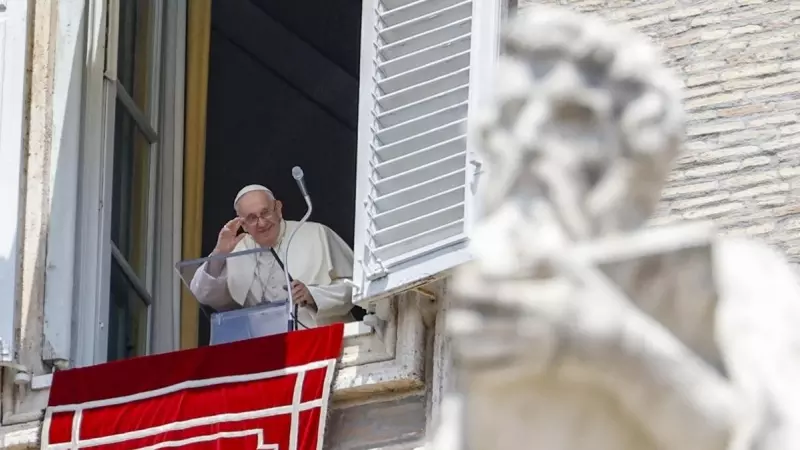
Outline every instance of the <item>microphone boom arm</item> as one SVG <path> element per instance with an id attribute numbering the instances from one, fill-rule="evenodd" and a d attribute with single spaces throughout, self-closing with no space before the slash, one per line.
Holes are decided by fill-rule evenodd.
<path id="1" fill-rule="evenodd" d="M 292 176 L 295 179 L 307 205 L 307 211 L 300 221 L 299 225 L 291 233 L 287 241 L 284 258 L 285 269 L 284 271 L 289 299 L 290 309 L 292 306 L 294 311 L 295 331 L 299 322 L 298 315 L 298 307 L 294 302 L 291 284 L 291 278 L 289 272 L 289 248 L 294 237 L 297 232 L 308 220 L 313 210 L 313 205 L 307 190 L 303 179 L 304 175 L 302 170 L 298 165 L 292 168 Z"/>

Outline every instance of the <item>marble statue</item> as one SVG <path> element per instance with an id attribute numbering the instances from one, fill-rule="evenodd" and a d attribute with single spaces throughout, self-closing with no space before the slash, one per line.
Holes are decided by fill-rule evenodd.
<path id="1" fill-rule="evenodd" d="M 611 450 L 755 450 L 800 449 L 800 285 L 786 259 L 760 243 L 720 237 L 709 223 L 687 223 L 656 228 L 643 226 L 655 208 L 671 164 L 683 145 L 685 128 L 679 81 L 661 63 L 660 53 L 638 34 L 566 10 L 545 6 L 527 9 L 511 22 L 504 33 L 494 98 L 471 130 L 483 153 L 486 175 L 480 198 L 481 219 L 472 238 L 475 261 L 459 269 L 454 277 L 453 306 L 446 319 L 453 357 L 453 387 L 444 398 L 440 423 L 427 448 L 439 450 Z"/>

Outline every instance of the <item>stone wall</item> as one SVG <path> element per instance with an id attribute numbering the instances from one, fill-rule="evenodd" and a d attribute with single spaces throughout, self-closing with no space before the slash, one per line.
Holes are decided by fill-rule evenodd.
<path id="1" fill-rule="evenodd" d="M 14 301 L 18 319 L 16 330 L 18 361 L 35 376 L 46 373 L 42 361 L 42 350 L 45 263 L 47 234 L 51 196 L 51 168 L 54 133 L 53 111 L 55 72 L 56 32 L 55 21 L 57 13 L 56 5 L 48 0 L 35 0 L 28 3 L 29 51 L 26 103 L 23 108 L 25 132 L 23 143 L 24 161 L 23 185 L 20 191 L 20 200 L 23 204 L 19 233 L 23 236 L 20 247 L 19 297 L 15 299 L 2 298 L 0 301 Z M 38 429 L 43 410 L 47 402 L 47 392 L 17 387 L 14 383 L 15 372 L 3 368 L 0 386 L 0 448 L 9 449 L 38 448 Z M 8 7 L 19 7 L 13 3 Z"/>
<path id="2" fill-rule="evenodd" d="M 793 262 L 800 262 L 800 94 L 800 3 L 796 0 L 741 0 L 735 1 L 679 0 L 519 0 L 520 11 L 535 3 L 560 4 L 636 28 L 662 46 L 669 65 L 677 71 L 685 86 L 685 105 L 689 115 L 688 140 L 684 154 L 679 160 L 664 191 L 661 207 L 655 222 L 663 223 L 678 219 L 691 220 L 713 219 L 727 234 L 755 236 L 775 245 L 786 252 Z"/>

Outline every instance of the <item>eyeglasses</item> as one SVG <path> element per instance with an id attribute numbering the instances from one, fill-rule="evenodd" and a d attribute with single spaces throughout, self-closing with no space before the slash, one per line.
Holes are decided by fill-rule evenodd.
<path id="1" fill-rule="evenodd" d="M 249 226 L 252 226 L 257 224 L 259 220 L 268 221 L 269 219 L 273 219 L 276 215 L 276 211 L 273 209 L 263 209 L 258 215 L 252 214 L 247 215 L 244 219 L 244 223 Z"/>

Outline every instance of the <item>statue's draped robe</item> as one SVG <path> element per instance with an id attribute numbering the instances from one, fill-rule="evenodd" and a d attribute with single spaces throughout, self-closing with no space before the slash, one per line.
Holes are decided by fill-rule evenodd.
<path id="1" fill-rule="evenodd" d="M 286 259 L 289 272 L 293 279 L 303 282 L 307 286 L 317 305 L 317 312 L 307 307 L 299 307 L 298 320 L 304 325 L 310 327 L 348 320 L 351 304 L 351 288 L 347 281 L 352 278 L 353 252 L 339 236 L 327 227 L 318 223 L 308 222 L 298 229 L 299 222 L 282 220 L 280 237 L 275 250 L 281 260 Z M 264 301 L 282 300 L 288 298 L 283 272 L 276 264 L 271 251 L 232 257 L 225 260 L 221 273 L 215 277 L 209 271 L 208 263 L 204 263 L 196 272 L 191 282 L 191 290 L 199 302 L 220 311 L 256 305 Z M 234 249 L 234 253 L 259 247 L 248 234 Z M 287 259 L 286 248 L 290 236 L 297 230 L 291 242 Z"/>

